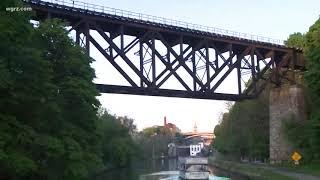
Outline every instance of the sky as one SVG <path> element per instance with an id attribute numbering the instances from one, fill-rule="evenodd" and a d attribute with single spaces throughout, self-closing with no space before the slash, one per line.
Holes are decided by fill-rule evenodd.
<path id="1" fill-rule="evenodd" d="M 311 24 L 312 25 L 320 15 L 320 0 L 258 0 L 196 0 L 121 0 L 91 0 L 86 2 L 120 9 L 163 17 L 203 25 L 231 30 L 251 34 L 260 35 L 272 38 L 285 40 L 292 32 L 306 32 Z M 224 101 L 158 97 L 114 94 L 103 94 L 98 97 L 103 107 L 107 109 L 110 113 L 120 116 L 128 116 L 134 119 L 137 126 L 138 130 L 155 125 L 162 125 L 164 116 L 167 116 L 167 121 L 175 124 L 184 132 L 192 131 L 195 123 L 199 131 L 206 132 L 212 132 L 216 124 L 218 124 L 222 113 L 226 111 L 226 102 Z M 111 66 L 103 56 L 96 49 L 92 48 L 90 54 L 96 60 L 91 66 L 95 68 L 97 78 L 93 81 L 97 83 L 118 84 L 122 84 L 121 77 Z M 229 78 L 224 83 L 220 91 L 228 91 L 234 88 L 235 79 Z M 175 81 L 169 85 L 176 86 Z"/>

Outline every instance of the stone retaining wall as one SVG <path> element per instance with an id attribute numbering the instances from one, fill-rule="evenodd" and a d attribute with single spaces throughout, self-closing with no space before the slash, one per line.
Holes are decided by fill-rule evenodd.
<path id="1" fill-rule="evenodd" d="M 296 119 L 294 120 L 304 120 L 306 115 L 305 110 L 305 100 L 304 96 L 303 89 L 295 85 L 293 86 L 285 86 L 277 88 L 272 89 L 270 93 L 270 109 L 269 107 L 270 118 L 270 163 L 279 163 L 285 160 L 289 160 L 294 150 L 290 144 L 285 137 L 283 129 L 283 125 L 285 121 Z"/>

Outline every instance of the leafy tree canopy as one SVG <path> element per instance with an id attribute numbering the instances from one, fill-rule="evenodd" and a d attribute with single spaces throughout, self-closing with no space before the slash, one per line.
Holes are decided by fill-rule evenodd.
<path id="1" fill-rule="evenodd" d="M 298 32 L 291 34 L 288 38 L 286 42 L 285 40 L 285 45 L 289 47 L 300 48 L 300 49 L 304 49 L 306 43 L 305 40 L 305 35 L 299 32 Z"/>
<path id="2" fill-rule="evenodd" d="M 90 66 L 92 60 L 81 47 L 77 46 L 69 37 L 63 23 L 55 19 L 41 22 L 39 27 L 33 27 L 29 21 L 30 12 L 16 12 L 0 11 L 0 52 L 0 179 L 18 180 L 23 179 L 45 179 L 56 180 L 65 179 L 72 180 L 87 179 L 91 174 L 101 170 L 110 164 L 126 166 L 133 155 L 132 150 L 134 146 L 126 128 L 117 123 L 111 115 L 112 123 L 104 116 L 97 116 L 98 112 L 99 102 L 95 97 L 99 95 L 92 81 L 95 75 L 93 70 Z M 22 2 L 15 0 L 5 0 L 0 3 L 1 8 L 18 6 L 22 6 Z M 115 154 L 114 159 L 110 160 L 111 154 Z M 112 148 L 105 147 L 112 144 Z"/>

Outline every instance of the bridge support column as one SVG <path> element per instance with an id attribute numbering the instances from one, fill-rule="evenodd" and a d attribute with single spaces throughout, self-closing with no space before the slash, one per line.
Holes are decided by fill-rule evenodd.
<path id="1" fill-rule="evenodd" d="M 86 21 L 84 28 L 85 42 L 85 48 L 88 54 L 90 55 L 90 30 L 89 25 Z"/>
<path id="2" fill-rule="evenodd" d="M 270 107 L 269 111 L 270 119 L 270 146 L 269 144 L 270 164 L 279 163 L 283 161 L 289 160 L 294 150 L 288 141 L 285 134 L 284 127 L 285 122 L 289 120 L 303 120 L 306 118 L 305 107 L 305 101 L 304 96 L 303 89 L 295 85 L 290 86 L 285 86 L 277 88 L 272 89 L 270 93 L 270 103 L 269 107 Z"/>

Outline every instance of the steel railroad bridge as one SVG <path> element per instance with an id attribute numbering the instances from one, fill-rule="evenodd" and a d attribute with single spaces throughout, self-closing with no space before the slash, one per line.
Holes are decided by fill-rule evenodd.
<path id="1" fill-rule="evenodd" d="M 114 68 L 119 72 L 129 85 L 96 84 L 101 93 L 113 93 L 158 96 L 205 99 L 226 100 L 234 101 L 256 97 L 264 88 L 263 82 L 268 81 L 280 85 L 286 71 L 305 68 L 301 50 L 285 47 L 281 41 L 258 36 L 199 25 L 153 16 L 70 0 L 22 0 L 35 11 L 34 20 L 42 21 L 48 18 L 57 18 L 67 21 L 70 25 L 70 32 L 75 32 L 75 41 L 90 54 L 90 44 L 97 49 Z M 236 93 L 216 92 L 223 82 L 233 71 L 237 78 L 237 83 L 233 85 Z M 183 89 L 162 88 L 170 78 L 176 78 Z M 96 32 L 104 42 L 103 44 L 92 32 Z M 247 77 L 246 81 L 251 80 L 245 87 L 243 77 Z"/>

